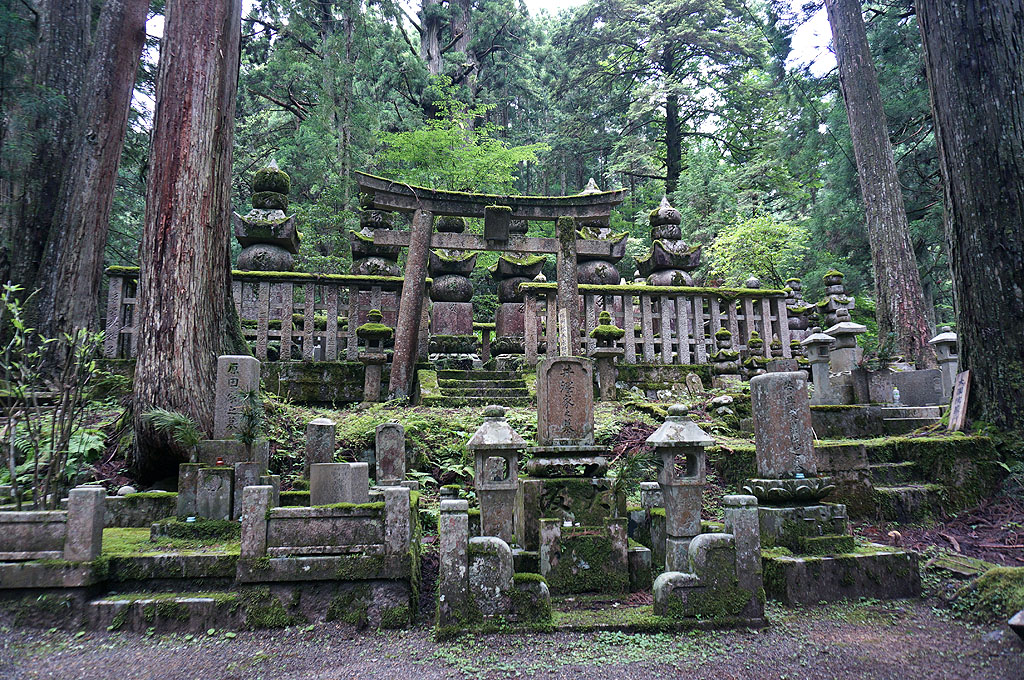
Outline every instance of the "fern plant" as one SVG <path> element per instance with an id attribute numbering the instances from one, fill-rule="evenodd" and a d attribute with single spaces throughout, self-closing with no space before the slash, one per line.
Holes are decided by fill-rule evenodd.
<path id="1" fill-rule="evenodd" d="M 150 426 L 159 433 L 168 435 L 178 444 L 192 452 L 191 459 L 196 460 L 195 452 L 199 442 L 203 439 L 203 434 L 196 422 L 186 414 L 161 408 L 155 408 L 141 415 L 143 422 Z"/>

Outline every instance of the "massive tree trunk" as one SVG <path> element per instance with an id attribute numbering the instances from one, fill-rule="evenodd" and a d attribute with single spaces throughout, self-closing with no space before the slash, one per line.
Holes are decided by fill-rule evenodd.
<path id="1" fill-rule="evenodd" d="M 231 299 L 229 246 L 231 167 L 240 38 L 240 0 L 209 2 L 202 0 L 168 0 L 159 62 L 144 233 L 141 246 L 138 294 L 138 346 L 133 399 L 137 453 L 132 467 L 145 480 L 173 473 L 186 455 L 170 438 L 157 434 L 142 421 L 142 414 L 156 406 L 190 415 L 207 432 L 212 431 L 216 356 L 229 348 L 238 322 Z"/>
<path id="2" fill-rule="evenodd" d="M 934 352 L 928 343 L 931 333 L 924 310 L 921 280 L 911 244 L 907 219 L 885 118 L 877 75 L 870 53 L 859 0 L 825 0 L 839 67 L 840 83 L 847 110 L 874 269 L 876 310 L 880 340 L 891 333 L 895 334 L 898 350 L 921 367 L 935 366 Z"/>
<path id="3" fill-rule="evenodd" d="M 33 56 L 35 65 L 33 76 L 38 101 L 31 105 L 34 111 L 13 133 L 18 137 L 10 143 L 24 153 L 16 154 L 18 166 L 4 169 L 10 173 L 10 204 L 3 225 L 3 277 L 23 285 L 29 292 L 36 287 L 45 245 L 52 229 L 54 214 L 66 165 L 73 147 L 78 120 L 77 115 L 83 75 L 88 59 L 91 13 L 91 3 L 87 0 L 41 0 L 36 6 L 37 40 Z"/>
<path id="4" fill-rule="evenodd" d="M 144 39 L 148 0 L 106 0 L 100 14 L 82 93 L 74 148 L 66 161 L 66 168 L 39 277 L 40 293 L 34 301 L 36 325 L 46 337 L 58 337 L 77 328 L 95 328 L 97 324 L 97 305 L 110 212 L 125 133 L 130 102 Z"/>
<path id="5" fill-rule="evenodd" d="M 1018 0 L 928 2 L 917 0 L 917 12 L 923 43 L 944 189 L 947 239 L 949 244 L 961 369 L 971 370 L 970 416 L 1009 429 L 1024 430 L 1024 259 L 1024 41 L 1024 3 Z"/>

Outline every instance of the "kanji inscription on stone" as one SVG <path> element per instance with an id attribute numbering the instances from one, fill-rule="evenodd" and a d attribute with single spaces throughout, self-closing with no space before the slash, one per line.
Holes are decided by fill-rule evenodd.
<path id="1" fill-rule="evenodd" d="M 538 443 L 542 446 L 561 444 L 580 444 L 589 445 L 593 443 L 593 382 L 591 361 L 579 358 L 560 357 L 544 360 L 538 367 Z"/>

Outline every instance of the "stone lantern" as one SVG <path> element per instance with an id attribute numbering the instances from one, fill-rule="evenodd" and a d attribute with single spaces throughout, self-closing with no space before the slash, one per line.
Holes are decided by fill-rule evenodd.
<path id="1" fill-rule="evenodd" d="M 596 346 L 590 351 L 590 355 L 596 360 L 598 375 L 600 399 L 604 401 L 614 401 L 617 395 L 615 386 L 616 378 L 615 362 L 617 358 L 623 355 L 625 349 L 615 346 L 615 342 L 624 336 L 625 330 L 613 325 L 609 311 L 602 311 L 599 316 L 597 326 L 589 333 L 596 342 Z"/>
<path id="2" fill-rule="evenodd" d="M 830 346 L 836 342 L 835 338 L 822 332 L 820 327 L 815 327 L 811 330 L 811 334 L 800 343 L 806 351 L 811 367 L 812 381 L 815 387 L 813 396 L 810 400 L 812 404 L 835 404 L 835 398 L 831 391 L 829 366 L 830 354 Z"/>
<path id="3" fill-rule="evenodd" d="M 393 337 L 394 329 L 382 323 L 383 316 L 379 309 L 371 309 L 368 313 L 367 322 L 356 329 L 356 335 L 366 343 L 365 349 L 360 355 L 360 361 L 365 364 L 364 381 L 364 401 L 371 402 L 380 401 L 380 390 L 383 364 L 387 361 L 383 343 Z"/>
<path id="4" fill-rule="evenodd" d="M 504 407 L 492 405 L 484 410 L 484 421 L 467 443 L 466 448 L 474 453 L 475 485 L 480 504 L 481 520 L 481 536 L 495 536 L 510 544 L 513 540 L 515 498 L 518 486 L 517 470 L 519 453 L 527 444 L 507 423 Z"/>
<path id="5" fill-rule="evenodd" d="M 945 400 L 951 399 L 954 379 L 957 371 L 958 363 L 958 356 L 956 352 L 958 339 L 957 334 L 953 332 L 949 326 L 943 326 L 940 333 L 929 341 L 934 348 L 941 373 L 943 396 Z"/>
<path id="6" fill-rule="evenodd" d="M 661 456 L 662 465 L 658 479 L 664 499 L 666 522 L 666 571 L 689 571 L 688 551 L 690 540 L 701 533 L 700 516 L 703 488 L 706 481 L 706 461 L 705 448 L 714 444 L 714 440 L 687 417 L 685 406 L 676 404 L 670 407 L 665 422 L 645 441 Z"/>
<path id="7" fill-rule="evenodd" d="M 853 371 L 861 357 L 862 351 L 857 344 L 857 335 L 864 333 L 868 329 L 864 325 L 846 320 L 840 322 L 827 329 L 825 333 L 835 339 L 835 344 L 830 351 L 830 359 L 831 373 L 847 373 Z"/>

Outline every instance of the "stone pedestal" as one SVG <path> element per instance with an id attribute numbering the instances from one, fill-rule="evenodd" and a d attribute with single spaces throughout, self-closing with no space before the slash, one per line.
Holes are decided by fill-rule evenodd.
<path id="1" fill-rule="evenodd" d="M 624 349 L 615 347 L 597 347 L 590 352 L 591 356 L 596 360 L 600 397 L 601 401 L 615 401 L 617 397 L 616 381 L 617 377 L 616 361 L 624 354 Z"/>
<path id="2" fill-rule="evenodd" d="M 242 525 L 240 554 L 241 558 L 255 559 L 266 555 L 267 547 L 267 515 L 272 505 L 273 487 L 261 485 L 244 488 L 242 499 L 240 520 Z"/>
<path id="3" fill-rule="evenodd" d="M 310 492 L 310 505 L 327 505 L 337 503 L 365 503 L 369 501 L 369 486 L 368 465 L 364 463 L 320 463 L 311 466 Z"/>
<path id="4" fill-rule="evenodd" d="M 80 486 L 69 490 L 66 532 L 63 554 L 63 559 L 72 562 L 89 562 L 99 557 L 102 549 L 102 537 L 104 525 L 106 490 L 100 486 Z"/>
<path id="5" fill-rule="evenodd" d="M 525 333 L 525 304 L 521 302 L 513 302 L 509 303 L 500 303 L 496 311 L 495 322 L 495 337 L 498 338 L 511 336 L 516 337 L 524 337 Z"/>
<path id="6" fill-rule="evenodd" d="M 199 484 L 199 471 L 204 465 L 200 463 L 179 464 L 176 516 L 180 519 L 197 516 L 197 499 Z"/>
<path id="7" fill-rule="evenodd" d="M 247 462 L 241 462 L 233 464 L 233 504 L 232 519 L 238 519 L 242 511 L 242 507 L 243 491 L 245 487 L 259 485 L 262 477 L 267 471 L 259 463 Z"/>
<path id="8" fill-rule="evenodd" d="M 328 418 L 316 418 L 307 425 L 304 468 L 304 478 L 308 480 L 310 475 L 310 468 L 312 464 L 333 462 L 336 445 L 336 424 Z"/>
<path id="9" fill-rule="evenodd" d="M 434 301 L 431 307 L 431 335 L 473 335 L 473 304 L 469 302 L 444 302 Z"/>
<path id="10" fill-rule="evenodd" d="M 361 353 L 359 359 L 365 365 L 364 374 L 364 390 L 363 399 L 365 402 L 374 403 L 381 401 L 381 383 L 383 371 L 383 364 L 386 363 L 386 355 L 382 353 Z"/>
<path id="11" fill-rule="evenodd" d="M 440 561 L 438 581 L 438 595 L 437 626 L 445 626 L 459 623 L 464 613 L 469 596 L 468 561 L 469 528 L 468 513 L 468 502 L 464 500 L 443 500 L 440 505 L 439 530 L 440 552 Z"/>

